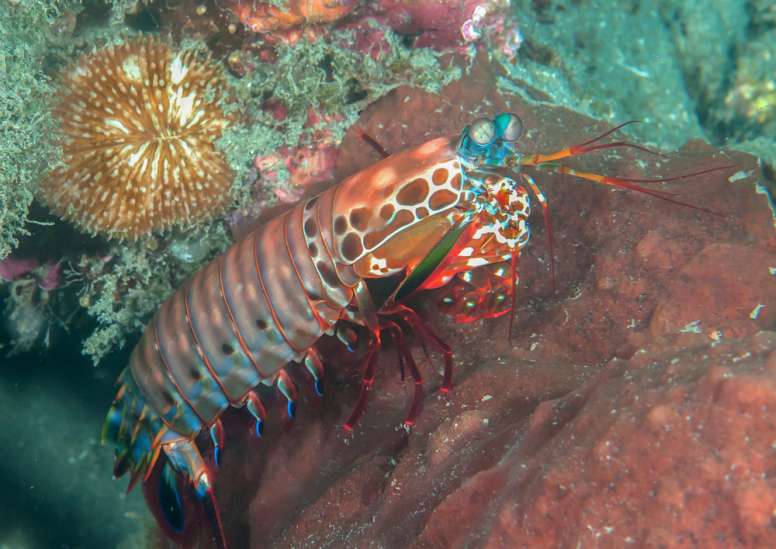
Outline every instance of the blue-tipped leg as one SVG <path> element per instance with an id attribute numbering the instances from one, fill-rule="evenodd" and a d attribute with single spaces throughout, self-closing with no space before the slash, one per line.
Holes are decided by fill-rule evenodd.
<path id="1" fill-rule="evenodd" d="M 248 395 L 245 402 L 246 408 L 255 420 L 255 430 L 256 436 L 260 438 L 263 434 L 264 420 L 266 416 L 266 410 L 259 396 L 252 390 Z"/>
<path id="2" fill-rule="evenodd" d="M 358 334 L 352 327 L 340 322 L 335 329 L 335 335 L 346 348 L 350 352 L 354 352 L 358 341 Z"/>
<path id="3" fill-rule="evenodd" d="M 313 385 L 315 393 L 318 397 L 323 397 L 322 380 L 324 372 L 324 367 L 320 356 L 317 350 L 313 346 L 307 353 L 304 360 L 305 367 L 313 379 Z"/>
<path id="4" fill-rule="evenodd" d="M 277 384 L 278 389 L 287 400 L 287 411 L 289 419 L 294 419 L 296 408 L 297 390 L 295 384 L 284 370 L 281 370 L 278 375 Z"/>
<path id="5" fill-rule="evenodd" d="M 216 467 L 220 467 L 220 459 L 221 449 L 224 444 L 224 433 L 222 424 L 220 420 L 218 420 L 210 427 L 209 431 L 210 437 L 214 447 L 214 462 Z"/>

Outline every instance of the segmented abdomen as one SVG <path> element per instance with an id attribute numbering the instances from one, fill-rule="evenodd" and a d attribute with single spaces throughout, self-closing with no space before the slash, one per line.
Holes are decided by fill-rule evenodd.
<path id="1" fill-rule="evenodd" d="M 331 243 L 323 240 L 331 231 L 330 209 L 333 195 L 331 191 L 294 208 L 263 225 L 199 272 L 165 302 L 148 326 L 131 357 L 129 367 L 132 377 L 150 408 L 157 413 L 168 427 L 184 436 L 194 436 L 230 405 L 240 405 L 249 391 L 262 381 L 269 380 L 288 362 L 300 359 L 308 348 L 326 331 L 332 327 L 352 298 L 352 290 L 342 283 L 338 274 L 343 268 L 330 253 Z"/>

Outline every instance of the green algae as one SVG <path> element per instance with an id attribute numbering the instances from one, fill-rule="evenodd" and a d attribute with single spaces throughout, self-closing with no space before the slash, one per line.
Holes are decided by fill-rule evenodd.
<path id="1" fill-rule="evenodd" d="M 48 141 L 47 136 L 53 129 L 53 123 L 49 114 L 49 99 L 54 88 L 44 69 L 44 61 L 59 18 L 66 10 L 76 6 L 77 2 L 35 0 L 12 5 L 8 2 L 0 3 L 0 86 L 0 184 L 0 259 L 8 255 L 18 244 L 20 236 L 29 234 L 27 214 L 33 200 L 35 185 L 42 172 L 59 158 L 57 151 Z"/>

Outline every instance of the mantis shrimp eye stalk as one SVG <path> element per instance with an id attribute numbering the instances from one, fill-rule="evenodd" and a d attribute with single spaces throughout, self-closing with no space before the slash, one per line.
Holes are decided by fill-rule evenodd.
<path id="1" fill-rule="evenodd" d="M 476 121 L 464 129 L 459 140 L 457 148 L 458 154 L 463 160 L 476 164 L 480 164 L 483 159 L 490 157 L 493 146 L 497 136 L 495 124 L 491 120 L 485 119 L 481 119 Z"/>
<path id="2" fill-rule="evenodd" d="M 496 136 L 496 128 L 494 123 L 487 119 L 480 119 L 473 123 L 469 128 L 468 133 L 474 143 L 480 146 L 485 147 L 491 144 L 494 140 Z"/>
<path id="3" fill-rule="evenodd" d="M 521 136 L 523 132 L 523 124 L 521 119 L 514 113 L 501 113 L 495 118 L 494 123 L 497 133 L 501 136 L 504 141 L 511 142 L 517 141 Z"/>

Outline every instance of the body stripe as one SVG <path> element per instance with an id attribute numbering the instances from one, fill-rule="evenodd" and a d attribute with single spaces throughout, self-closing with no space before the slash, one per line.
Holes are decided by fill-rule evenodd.
<path id="1" fill-rule="evenodd" d="M 165 302 L 157 314 L 156 325 L 159 347 L 163 352 L 171 374 L 178 383 L 179 387 L 187 394 L 201 417 L 211 420 L 216 417 L 229 405 L 229 401 L 220 388 L 198 353 L 189 329 L 186 327 L 184 295 L 183 290 L 179 290 Z"/>
<path id="2" fill-rule="evenodd" d="M 184 299 L 186 317 L 186 321 L 193 339 L 194 344 L 197 352 L 225 396 L 229 401 L 229 396 L 220 378 L 215 371 L 209 359 L 202 348 L 192 322 L 191 319 L 189 298 L 190 290 L 190 286 L 187 286 L 184 291 L 183 295 Z"/>
<path id="3" fill-rule="evenodd" d="M 352 289 L 344 285 L 336 272 L 333 258 L 327 247 L 321 228 L 319 217 L 319 207 L 321 202 L 331 190 L 307 202 L 303 211 L 302 232 L 309 251 L 311 246 L 316 250 L 312 253 L 313 266 L 322 285 L 324 299 L 332 308 L 340 311 L 349 305 L 352 299 Z M 321 265 L 323 265 L 333 274 L 335 279 L 334 284 L 330 284 L 326 273 L 322 271 Z M 308 221 L 313 225 L 314 231 L 309 234 L 307 232 L 307 225 Z"/>
<path id="4" fill-rule="evenodd" d="M 152 320 L 151 325 L 154 341 L 154 345 L 166 375 L 182 399 L 191 409 L 203 425 L 208 425 L 209 421 L 200 415 L 174 377 L 166 356 L 159 341 L 157 324 L 158 320 L 158 314 Z"/>
<path id="5" fill-rule="evenodd" d="M 323 199 L 323 197 L 315 204 L 315 220 L 318 228 L 318 232 L 320 235 L 320 241 L 323 245 L 324 250 L 329 258 L 333 270 L 336 274 L 337 278 L 341 280 L 339 276 L 339 273 L 336 268 L 336 260 L 334 255 L 331 250 L 331 245 L 327 240 L 321 228 L 323 226 L 320 219 L 320 213 L 321 211 L 320 204 Z M 336 187 L 333 191 L 336 192 Z"/>
<path id="6" fill-rule="evenodd" d="M 216 260 L 210 263 L 193 279 L 189 293 L 192 325 L 197 334 L 199 343 L 203 352 L 209 359 L 211 365 L 220 377 L 230 402 L 239 403 L 248 391 L 262 380 L 252 365 L 249 358 L 241 352 L 239 343 L 231 326 L 220 291 L 219 276 L 220 263 Z"/>
<path id="7" fill-rule="evenodd" d="M 226 262 L 223 259 L 224 255 L 219 258 L 219 268 L 218 272 L 219 276 L 219 289 L 220 295 L 224 303 L 229 322 L 239 342 L 242 352 L 248 357 L 252 365 L 262 379 L 266 377 L 249 349 L 237 324 L 230 305 L 226 296 L 224 286 L 223 270 Z"/>
<path id="8" fill-rule="evenodd" d="M 297 353 L 302 353 L 305 349 L 300 349 L 293 345 L 289 339 L 283 327 L 278 320 L 273 304 L 270 302 L 269 295 L 263 282 L 259 260 L 256 249 L 256 241 L 259 231 L 256 231 L 252 238 L 252 245 L 255 267 L 259 284 L 265 299 L 266 304 L 275 325 L 289 347 Z"/>

